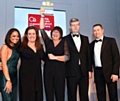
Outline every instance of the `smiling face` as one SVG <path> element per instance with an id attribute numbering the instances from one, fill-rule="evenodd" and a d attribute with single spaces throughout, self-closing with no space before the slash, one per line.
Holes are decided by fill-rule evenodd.
<path id="1" fill-rule="evenodd" d="M 55 40 L 59 40 L 61 36 L 60 37 L 60 32 L 58 30 L 54 30 L 52 33 L 52 39 Z"/>
<path id="2" fill-rule="evenodd" d="M 12 34 L 10 36 L 10 45 L 13 46 L 18 43 L 19 39 L 19 35 L 17 31 L 16 31 L 12 32 Z"/>
<path id="3" fill-rule="evenodd" d="M 104 30 L 102 27 L 98 26 L 94 26 L 93 29 L 93 33 L 96 38 L 99 39 L 103 36 Z"/>
<path id="4" fill-rule="evenodd" d="M 71 22 L 70 28 L 73 34 L 74 33 L 78 33 L 80 29 L 80 22 L 78 21 L 74 21 L 76 22 Z"/>
<path id="5" fill-rule="evenodd" d="M 27 34 L 28 42 L 35 42 L 36 40 L 36 31 L 33 29 L 29 29 Z"/>

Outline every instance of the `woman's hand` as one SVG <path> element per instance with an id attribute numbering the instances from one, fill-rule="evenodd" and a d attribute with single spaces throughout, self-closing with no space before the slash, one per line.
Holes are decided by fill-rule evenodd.
<path id="1" fill-rule="evenodd" d="M 5 92 L 6 90 L 6 93 L 11 93 L 12 91 L 12 84 L 10 80 L 9 79 L 6 83 L 6 85 L 4 89 Z"/>
<path id="2" fill-rule="evenodd" d="M 52 54 L 48 54 L 49 59 L 51 60 L 55 60 L 55 56 Z"/>
<path id="3" fill-rule="evenodd" d="M 40 14 L 43 15 L 44 15 L 44 10 L 45 12 L 44 7 L 41 6 L 40 10 Z"/>

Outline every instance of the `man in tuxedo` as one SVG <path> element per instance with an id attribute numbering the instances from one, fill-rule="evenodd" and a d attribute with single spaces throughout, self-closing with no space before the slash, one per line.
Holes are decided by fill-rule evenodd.
<path id="1" fill-rule="evenodd" d="M 70 21 L 70 30 L 71 30 L 70 34 L 68 34 L 65 38 L 66 41 L 68 45 L 70 56 L 70 57 L 69 61 L 66 62 L 66 72 L 67 80 L 68 96 L 68 101 L 77 101 L 77 86 L 79 86 L 80 101 L 89 101 L 88 98 L 88 86 L 89 82 L 88 82 L 89 80 L 87 79 L 91 78 L 92 68 L 90 58 L 90 49 L 89 44 L 88 37 L 80 34 L 79 29 L 80 31 L 80 21 L 76 18 L 72 18 Z"/>
<path id="2" fill-rule="evenodd" d="M 94 69 L 94 75 L 96 87 L 97 93 L 98 101 L 106 101 L 106 86 L 107 84 L 109 95 L 110 101 L 118 101 L 117 88 L 117 82 L 119 73 L 120 59 L 119 51 L 115 40 L 116 39 L 104 36 L 104 30 L 101 24 L 95 24 L 93 27 L 93 33 L 96 39 L 96 40 L 93 41 L 90 45 L 92 57 L 92 61 Z"/>

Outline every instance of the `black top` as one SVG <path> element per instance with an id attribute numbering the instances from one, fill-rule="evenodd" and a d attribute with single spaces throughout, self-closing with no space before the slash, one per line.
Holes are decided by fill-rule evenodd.
<path id="1" fill-rule="evenodd" d="M 44 43 L 45 43 L 46 53 L 45 68 L 45 70 L 52 72 L 53 74 L 57 74 L 58 76 L 59 72 L 61 75 L 62 73 L 65 74 L 65 66 L 64 62 L 55 60 L 51 60 L 48 58 L 48 54 L 51 53 L 56 56 L 63 56 L 64 55 L 68 57 L 69 59 L 69 52 L 68 47 L 66 41 L 65 42 L 62 38 L 61 40 L 57 46 L 54 46 L 53 40 L 49 38 L 45 31 L 44 30 L 43 28 L 41 31 L 41 32 Z"/>
<path id="2" fill-rule="evenodd" d="M 42 80 L 41 65 L 41 59 L 43 58 L 44 54 L 43 48 L 42 47 L 39 51 L 35 52 L 28 46 L 25 48 L 21 48 L 20 55 L 21 60 L 20 73 L 19 71 L 20 84 L 19 82 L 20 88 L 19 92 L 20 94 L 20 101 L 27 101 L 27 100 L 31 101 L 35 101 L 35 92 L 36 90 L 38 95 L 39 93 L 39 97 L 37 101 L 42 101 Z"/>

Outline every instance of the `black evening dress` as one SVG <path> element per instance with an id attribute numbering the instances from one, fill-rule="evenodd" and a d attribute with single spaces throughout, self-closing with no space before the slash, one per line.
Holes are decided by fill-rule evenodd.
<path id="1" fill-rule="evenodd" d="M 35 52 L 28 46 L 25 48 L 21 48 L 20 55 L 21 60 L 21 64 L 19 72 L 19 97 L 20 101 L 43 101 L 43 97 L 42 82 L 42 78 L 41 63 L 41 59 L 43 59 L 44 53 L 43 49 L 42 47 L 39 51 Z"/>
<path id="2" fill-rule="evenodd" d="M 41 29 L 41 33 L 43 40 L 45 44 L 46 52 L 46 58 L 44 68 L 44 82 L 45 86 L 46 98 L 47 100 L 45 101 L 54 101 L 54 95 L 55 93 L 56 101 L 64 101 L 65 80 L 65 62 L 55 60 L 51 60 L 48 58 L 48 54 L 51 53 L 56 56 L 69 56 L 69 53 L 66 41 L 62 39 L 61 40 L 58 44 L 57 46 L 54 46 L 53 40 L 49 38 L 47 34 L 44 30 L 45 29 Z"/>

